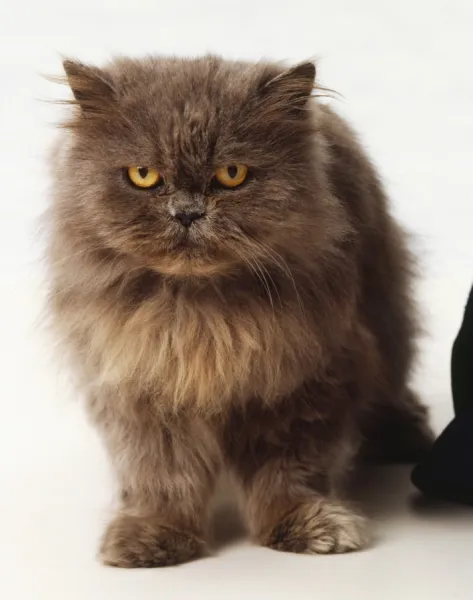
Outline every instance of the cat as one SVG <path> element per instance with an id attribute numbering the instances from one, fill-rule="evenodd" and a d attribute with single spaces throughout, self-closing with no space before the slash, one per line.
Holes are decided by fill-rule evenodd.
<path id="1" fill-rule="evenodd" d="M 54 325 L 86 401 L 87 412 L 104 439 L 121 490 L 120 509 L 101 540 L 100 557 L 105 564 L 122 567 L 150 567 L 177 564 L 208 553 L 206 509 L 220 470 L 230 472 L 239 484 L 246 526 L 254 542 L 277 550 L 311 554 L 340 553 L 364 548 L 371 540 L 366 519 L 345 502 L 345 478 L 361 457 L 382 461 L 416 460 L 433 441 L 425 408 L 408 386 L 418 326 L 411 292 L 413 264 L 402 229 L 393 218 L 380 179 L 350 127 L 321 98 L 314 63 L 308 62 L 289 68 L 278 64 L 233 62 L 208 56 L 190 60 L 153 57 L 115 59 L 103 69 L 66 59 L 63 66 L 73 94 L 71 116 L 65 121 L 52 163 L 54 183 L 48 222 L 49 305 Z"/>

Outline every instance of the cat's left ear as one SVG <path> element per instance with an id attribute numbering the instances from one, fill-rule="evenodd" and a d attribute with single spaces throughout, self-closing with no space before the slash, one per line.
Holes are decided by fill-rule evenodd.
<path id="1" fill-rule="evenodd" d="M 69 85 L 73 93 L 76 102 L 81 108 L 84 114 L 99 114 L 106 111 L 115 100 L 116 93 L 110 78 L 104 71 L 96 67 L 83 64 L 83 63 L 67 59 L 63 61 L 63 67 L 65 71 Z"/>
<path id="2" fill-rule="evenodd" d="M 264 82 L 260 89 L 265 94 L 269 95 L 294 107 L 303 108 L 306 104 L 315 86 L 316 68 L 314 63 L 310 62 L 305 62 L 288 69 Z"/>

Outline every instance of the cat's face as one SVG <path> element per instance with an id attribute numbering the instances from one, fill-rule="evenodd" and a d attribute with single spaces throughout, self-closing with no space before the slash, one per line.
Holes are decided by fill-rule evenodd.
<path id="1" fill-rule="evenodd" d="M 193 61 L 148 59 L 143 61 L 121 60 L 102 70 L 66 61 L 65 68 L 80 111 L 70 124 L 74 137 L 68 161 L 67 185 L 77 212 L 106 246 L 132 257 L 139 263 L 173 275 L 212 275 L 249 261 L 253 268 L 277 249 L 297 243 L 297 237 L 305 235 L 311 206 L 308 192 L 313 188 L 312 125 L 310 112 L 307 107 L 315 73 L 313 65 L 305 64 L 288 71 L 273 66 L 223 62 L 212 57 Z"/>

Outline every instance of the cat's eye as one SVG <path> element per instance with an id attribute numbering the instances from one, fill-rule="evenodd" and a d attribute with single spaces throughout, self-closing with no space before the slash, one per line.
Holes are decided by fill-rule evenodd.
<path id="1" fill-rule="evenodd" d="M 243 164 L 237 164 L 233 165 L 230 165 L 218 168 L 215 173 L 215 177 L 219 184 L 227 188 L 235 188 L 239 186 L 244 183 L 247 178 L 248 172 L 248 167 Z"/>
<path id="2" fill-rule="evenodd" d="M 137 167 L 130 167 L 126 169 L 126 174 L 130 182 L 135 186 L 141 189 L 148 189 L 156 187 L 162 180 L 159 171 L 153 168 L 136 166 Z"/>

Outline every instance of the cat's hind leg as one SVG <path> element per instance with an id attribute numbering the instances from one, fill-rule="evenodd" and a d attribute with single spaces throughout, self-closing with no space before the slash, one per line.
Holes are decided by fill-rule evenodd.
<path id="1" fill-rule="evenodd" d="M 371 463 L 414 463 L 419 461 L 424 457 L 431 447 L 435 436 L 429 424 L 428 411 L 415 392 L 407 388 L 399 396 L 383 395 L 371 406 L 369 411 L 363 415 L 363 421 L 361 425 L 362 435 L 361 458 Z"/>

